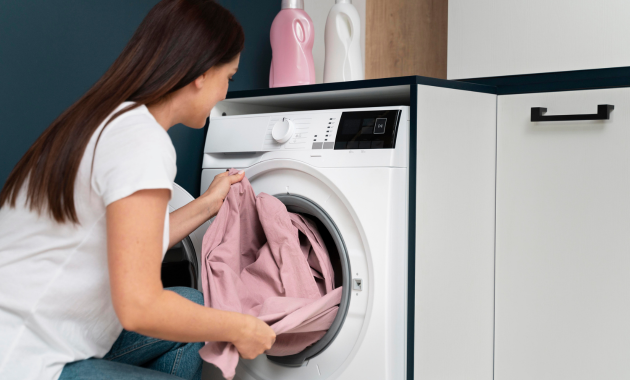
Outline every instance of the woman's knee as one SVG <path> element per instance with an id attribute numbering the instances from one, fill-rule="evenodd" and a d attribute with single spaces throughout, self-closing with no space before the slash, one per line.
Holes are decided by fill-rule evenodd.
<path id="1" fill-rule="evenodd" d="M 185 287 L 171 287 L 165 289 L 171 291 L 172 291 L 178 294 L 183 297 L 188 299 L 198 304 L 203 305 L 204 303 L 203 294 L 196 289 Z"/>

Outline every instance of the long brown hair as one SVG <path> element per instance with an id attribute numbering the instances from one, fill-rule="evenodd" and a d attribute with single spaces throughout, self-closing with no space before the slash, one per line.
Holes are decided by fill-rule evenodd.
<path id="1" fill-rule="evenodd" d="M 0 194 L 0 208 L 7 203 L 13 208 L 23 184 L 28 183 L 26 199 L 30 209 L 40 212 L 45 208 L 53 219 L 61 223 L 68 221 L 78 223 L 74 200 L 74 184 L 84 152 L 93 134 L 109 115 L 124 101 L 132 101 L 136 103 L 116 113 L 108 123 L 124 113 L 145 104 L 154 104 L 173 92 L 183 88 L 212 67 L 230 62 L 242 51 L 244 44 L 244 35 L 242 27 L 231 13 L 213 0 L 161 0 L 147 15 L 121 54 L 99 81 L 82 97 L 55 120 L 33 144 L 11 172 Z"/>

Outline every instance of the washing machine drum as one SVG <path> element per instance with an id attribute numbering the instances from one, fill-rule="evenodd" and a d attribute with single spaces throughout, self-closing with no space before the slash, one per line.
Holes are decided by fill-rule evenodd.
<path id="1" fill-rule="evenodd" d="M 163 259 L 161 275 L 164 288 L 179 286 L 195 288 L 200 290 L 200 269 L 201 265 L 200 256 L 203 236 L 210 223 L 206 222 L 181 241 L 176 244 L 167 251 Z M 173 212 L 194 200 L 194 197 L 177 184 L 174 184 L 172 196 L 169 205 L 169 212 Z"/>
<path id="2" fill-rule="evenodd" d="M 197 254 L 193 244 L 191 238 L 188 236 L 168 250 L 165 255 L 162 263 L 161 274 L 162 283 L 164 288 L 180 286 L 193 288 L 197 289 L 199 282 L 199 272 Z"/>
<path id="3" fill-rule="evenodd" d="M 268 359 L 277 364 L 292 367 L 300 367 L 308 360 L 323 352 L 333 341 L 337 336 L 344 322 L 348 310 L 350 295 L 350 281 L 351 273 L 346 246 L 338 229 L 331 217 L 319 206 L 309 199 L 298 195 L 282 194 L 275 196 L 286 205 L 288 212 L 301 214 L 315 222 L 319 232 L 327 248 L 335 274 L 334 287 L 343 286 L 342 296 L 338 311 L 333 323 L 325 335 L 317 342 L 299 353 L 293 355 L 277 357 L 267 355 Z"/>

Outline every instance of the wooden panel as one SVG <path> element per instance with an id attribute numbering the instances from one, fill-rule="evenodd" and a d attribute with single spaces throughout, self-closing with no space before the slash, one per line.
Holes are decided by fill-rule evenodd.
<path id="1" fill-rule="evenodd" d="M 366 79 L 413 75 L 418 75 L 445 79 L 447 62 L 448 0 L 367 0 L 366 45 Z"/>

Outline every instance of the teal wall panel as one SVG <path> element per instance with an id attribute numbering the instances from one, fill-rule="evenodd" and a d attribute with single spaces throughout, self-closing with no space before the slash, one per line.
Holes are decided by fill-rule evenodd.
<path id="1" fill-rule="evenodd" d="M 1 0 L 0 5 L 0 104 L 0 184 L 4 183 L 11 170 L 28 148 L 52 121 L 97 81 L 118 56 L 144 17 L 157 0 L 119 0 L 97 1 L 73 0 Z M 280 7 L 280 0 L 221 0 L 222 4 L 232 11 L 241 22 L 246 32 L 246 42 L 239 70 L 230 89 L 239 90 L 268 87 L 268 77 L 271 54 L 269 31 L 272 22 Z M 195 130 L 179 125 L 168 131 L 177 150 L 178 170 L 176 181 L 195 196 L 199 195 L 200 173 L 205 130 Z"/>
<path id="2" fill-rule="evenodd" d="M 245 32 L 245 47 L 242 53 L 238 72 L 230 86 L 230 90 L 236 91 L 265 88 L 269 88 L 269 74 L 271 59 L 270 31 L 273 20 L 280 10 L 281 0 L 219 0 L 221 4 L 232 12 L 242 25 Z"/>

